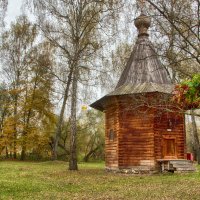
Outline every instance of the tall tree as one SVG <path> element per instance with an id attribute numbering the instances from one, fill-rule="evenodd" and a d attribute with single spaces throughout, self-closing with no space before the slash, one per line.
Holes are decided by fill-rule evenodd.
<path id="1" fill-rule="evenodd" d="M 63 101 L 55 134 L 53 158 L 57 160 L 57 153 L 58 141 L 60 137 L 66 104 L 69 96 L 70 87 L 73 80 L 72 93 L 72 101 L 71 124 L 72 122 L 71 134 L 74 139 L 76 138 L 75 129 L 76 117 L 74 113 L 76 110 L 76 97 L 78 82 L 80 72 L 87 72 L 91 61 L 101 47 L 100 41 L 100 37 L 98 34 L 103 22 L 108 18 L 108 13 L 110 14 L 109 18 L 112 19 L 111 15 L 114 10 L 112 9 L 119 1 L 111 1 L 105 0 L 103 1 L 87 0 L 82 1 L 78 0 L 74 1 L 66 0 L 68 1 L 58 0 L 54 1 L 34 0 L 30 0 L 29 3 L 32 2 L 36 11 L 39 26 L 40 26 L 44 34 L 59 50 L 66 62 L 66 67 L 65 72 L 68 76 L 65 82 L 65 87 L 63 93 Z M 74 142 L 70 144 L 75 148 Z M 74 153 L 74 150 L 70 151 Z"/>
<path id="2" fill-rule="evenodd" d="M 14 158 L 16 158 L 16 151 L 17 129 L 17 125 L 19 122 L 19 100 L 23 90 L 22 91 L 24 80 L 25 74 L 28 64 L 27 58 L 28 56 L 28 52 L 32 46 L 34 41 L 36 37 L 36 27 L 30 24 L 25 16 L 20 16 L 22 17 L 19 17 L 16 23 L 11 25 L 11 29 L 3 34 L 3 42 L 2 46 L 3 62 L 4 63 L 3 70 L 10 84 L 10 93 L 13 100 L 13 106 L 14 128 L 14 142 L 13 146 L 14 150 Z"/>
<path id="3" fill-rule="evenodd" d="M 12 132 L 13 136 L 13 145 L 14 159 L 17 155 L 17 141 L 21 148 L 21 159 L 24 161 L 27 144 L 27 139 L 32 132 L 40 125 L 39 120 L 46 116 L 51 117 L 52 104 L 51 103 L 51 90 L 53 85 L 51 73 L 53 54 L 52 46 L 47 42 L 42 42 L 37 45 L 37 40 L 38 32 L 36 26 L 29 22 L 26 16 L 21 16 L 17 19 L 16 23 L 11 25 L 11 29 L 3 34 L 2 54 L 4 55 L 3 60 L 3 71 L 9 85 L 9 93 L 11 97 L 12 105 L 11 110 L 12 114 L 13 126 Z M 35 122 L 38 121 L 38 124 Z"/>
<path id="4" fill-rule="evenodd" d="M 22 145 L 22 150 L 21 159 L 24 160 L 25 158 L 26 146 L 28 145 L 27 140 L 32 133 L 34 134 L 35 130 L 40 129 L 38 126 L 36 121 L 41 121 L 41 124 L 43 124 L 43 119 L 48 118 L 52 124 L 54 120 L 54 116 L 52 110 L 53 106 L 51 101 L 52 99 L 52 94 L 53 78 L 51 74 L 52 68 L 52 49 L 51 45 L 47 42 L 43 42 L 34 48 L 33 48 L 30 54 L 29 61 L 30 59 L 29 67 L 30 71 L 27 75 L 26 81 L 26 85 L 24 87 L 24 96 L 23 101 L 22 110 L 21 114 L 23 115 L 23 130 L 22 134 L 23 138 Z"/>

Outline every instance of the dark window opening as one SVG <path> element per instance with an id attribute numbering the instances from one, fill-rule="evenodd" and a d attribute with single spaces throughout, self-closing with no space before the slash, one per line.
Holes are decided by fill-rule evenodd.
<path id="1" fill-rule="evenodd" d="M 115 137 L 115 134 L 112 128 L 109 133 L 109 139 L 110 141 L 114 141 Z"/>

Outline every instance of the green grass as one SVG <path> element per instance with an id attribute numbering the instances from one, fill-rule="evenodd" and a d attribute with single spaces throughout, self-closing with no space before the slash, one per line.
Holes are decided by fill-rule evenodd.
<path id="1" fill-rule="evenodd" d="M 38 200 L 36 199 L 44 200 L 67 199 L 71 200 L 76 199 L 83 199 L 87 200 L 94 199 L 122 200 L 131 199 L 142 200 L 146 199 L 167 200 L 186 199 L 191 200 L 196 199 L 200 199 L 200 172 L 185 174 L 174 174 L 152 175 L 134 175 L 116 174 L 105 172 L 103 163 L 94 163 L 84 164 L 86 163 L 79 164 L 79 171 L 75 172 L 71 172 L 67 170 L 67 163 L 63 162 L 42 162 L 38 163 L 28 162 L 15 162 L 9 161 L 7 162 L 0 162 L 0 199 L 6 199 L 10 200 L 14 199 L 23 200 Z"/>

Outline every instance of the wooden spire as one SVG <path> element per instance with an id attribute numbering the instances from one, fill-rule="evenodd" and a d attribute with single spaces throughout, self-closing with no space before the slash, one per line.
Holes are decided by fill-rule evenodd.
<path id="1" fill-rule="evenodd" d="M 158 57 L 151 42 L 149 41 L 148 34 L 148 28 L 150 27 L 151 21 L 150 17 L 147 16 L 143 14 L 140 15 L 140 16 L 135 19 L 135 26 L 137 27 L 138 31 L 138 38 L 133 50 L 133 51 L 127 63 L 116 87 L 116 88 L 120 87 L 124 85 L 131 85 L 147 83 L 166 84 L 171 84 L 168 74 L 166 70 L 158 58 Z"/>
<path id="2" fill-rule="evenodd" d="M 104 106 L 106 102 L 111 96 L 128 95 L 144 93 L 150 93 L 155 92 L 171 94 L 173 90 L 174 86 L 172 85 L 167 71 L 158 58 L 157 53 L 156 53 L 152 44 L 149 39 L 148 30 L 151 24 L 151 20 L 148 16 L 141 12 L 141 15 L 135 19 L 135 25 L 138 30 L 138 36 L 137 40 L 130 57 L 122 73 L 115 90 L 110 93 L 97 101 L 90 106 L 99 110 L 104 110 Z"/>

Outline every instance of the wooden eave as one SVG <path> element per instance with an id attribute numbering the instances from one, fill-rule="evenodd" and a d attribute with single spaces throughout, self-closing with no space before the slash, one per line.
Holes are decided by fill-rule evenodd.
<path id="1" fill-rule="evenodd" d="M 131 84 L 123 85 L 117 88 L 112 92 L 107 95 L 110 96 L 117 95 L 132 94 L 137 94 L 144 93 L 157 92 L 171 94 L 173 92 L 174 86 L 175 85 L 169 84 L 159 84 L 151 82 L 145 82 L 141 83 L 132 85 Z"/>
<path id="2" fill-rule="evenodd" d="M 174 85 L 170 84 L 165 84 L 147 83 L 141 83 L 143 84 L 129 85 L 124 85 L 116 89 L 95 102 L 90 105 L 91 107 L 101 111 L 103 112 L 105 110 L 106 104 L 108 101 L 112 101 L 112 98 L 116 96 L 127 96 L 139 94 L 156 93 L 160 93 L 167 94 L 171 95 L 174 89 Z"/>

